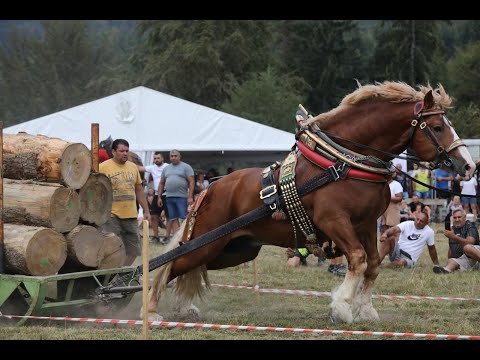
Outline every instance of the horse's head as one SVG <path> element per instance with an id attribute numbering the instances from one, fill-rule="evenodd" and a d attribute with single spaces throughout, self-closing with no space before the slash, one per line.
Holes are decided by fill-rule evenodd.
<path id="1" fill-rule="evenodd" d="M 475 170 L 475 165 L 472 158 L 465 145 L 458 136 L 452 124 L 445 114 L 445 109 L 451 101 L 441 85 L 439 88 L 434 91 L 431 88 L 421 87 L 421 91 L 425 93 L 424 100 L 415 104 L 414 112 L 415 118 L 411 123 L 412 128 L 410 141 L 411 147 L 422 160 L 429 161 L 431 168 L 441 167 L 449 172 L 456 173 L 468 179 L 472 177 Z"/>

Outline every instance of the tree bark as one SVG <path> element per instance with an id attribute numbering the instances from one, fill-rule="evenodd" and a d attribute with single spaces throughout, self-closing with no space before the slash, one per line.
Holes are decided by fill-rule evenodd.
<path id="1" fill-rule="evenodd" d="M 61 233 L 70 231 L 78 224 L 80 217 L 80 202 L 79 197 L 75 190 L 66 188 L 59 184 L 35 182 L 30 180 L 18 180 L 4 179 L 4 222 L 36 226 L 50 227 Z"/>
<path id="2" fill-rule="evenodd" d="M 105 224 L 111 215 L 111 212 L 113 197 L 112 185 L 110 179 L 105 175 L 101 173 L 92 173 L 86 182 L 79 191 L 80 205 L 80 219 L 87 223 L 99 226 Z"/>
<path id="3" fill-rule="evenodd" d="M 91 154 L 88 148 L 84 144 L 67 142 L 58 138 L 49 137 L 42 135 L 32 135 L 21 132 L 15 135 L 9 134 L 4 134 L 4 145 L 3 149 L 5 156 L 9 162 L 5 164 L 5 170 L 8 170 L 8 177 L 16 179 L 28 179 L 51 182 L 59 182 L 63 181 L 67 186 L 76 189 L 80 189 L 87 180 L 91 170 Z M 35 171 L 32 169 L 35 161 Z"/>
<path id="4" fill-rule="evenodd" d="M 39 276 L 44 276 L 57 274 L 58 270 L 62 267 L 65 262 L 67 255 L 67 244 L 64 236 L 53 229 L 41 227 L 33 227 L 21 225 L 9 224 L 4 224 L 4 228 L 5 240 L 4 238 L 6 267 L 9 271 L 15 274 L 19 274 Z"/>

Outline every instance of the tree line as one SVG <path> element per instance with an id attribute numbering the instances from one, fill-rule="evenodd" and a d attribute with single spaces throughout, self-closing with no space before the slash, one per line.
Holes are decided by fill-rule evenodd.
<path id="1" fill-rule="evenodd" d="M 402 81 L 414 86 L 441 83 L 454 99 L 454 107 L 447 113 L 462 138 L 480 138 L 479 104 L 480 88 L 480 22 L 473 20 L 265 20 L 130 20 L 120 21 L 48 20 L 20 25 L 12 20 L 0 43 L 0 114 L 5 127 L 62 110 L 141 85 L 219 110 L 291 132 L 294 128 L 294 114 L 300 102 L 314 115 L 335 108 L 343 97 L 356 89 L 357 85 L 385 81 Z"/>

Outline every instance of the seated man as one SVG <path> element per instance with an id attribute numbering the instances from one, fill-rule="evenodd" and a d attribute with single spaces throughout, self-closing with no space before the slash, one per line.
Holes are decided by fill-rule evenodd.
<path id="1" fill-rule="evenodd" d="M 412 197 L 412 201 L 408 205 L 410 208 L 412 216 L 409 218 L 414 221 L 416 217 L 413 215 L 417 210 L 418 207 L 420 207 L 420 210 L 428 215 L 428 222 L 432 221 L 431 220 L 431 208 L 423 203 L 419 201 L 419 199 L 418 195 L 413 195 Z"/>
<path id="2" fill-rule="evenodd" d="M 444 234 L 449 240 L 448 260 L 446 267 L 434 266 L 433 271 L 438 274 L 450 273 L 457 270 L 478 269 L 479 267 L 480 255 L 480 245 L 479 234 L 475 224 L 467 220 L 465 210 L 460 208 L 453 210 L 452 217 L 453 223 L 452 230 L 444 230 Z"/>
<path id="3" fill-rule="evenodd" d="M 287 255 L 289 258 L 287 262 L 287 266 L 292 267 L 297 267 L 301 265 L 307 266 L 307 256 L 312 253 L 308 249 L 304 248 L 298 248 L 295 250 L 288 248 L 287 251 Z M 343 264 L 343 255 L 329 259 L 329 265 L 327 271 L 337 276 L 344 277 L 346 276 L 347 268 L 345 264 Z M 318 257 L 318 266 L 323 265 L 326 259 L 326 255 L 324 254 Z"/>
<path id="4" fill-rule="evenodd" d="M 428 246 L 429 254 L 432 261 L 435 265 L 439 264 L 435 245 L 434 232 L 428 225 L 428 217 L 426 213 L 421 212 L 416 215 L 415 221 L 405 221 L 389 229 L 382 234 L 380 238 L 380 264 L 388 253 L 389 255 L 390 263 L 385 264 L 384 267 L 404 267 L 411 268 L 415 266 L 425 244 Z"/>

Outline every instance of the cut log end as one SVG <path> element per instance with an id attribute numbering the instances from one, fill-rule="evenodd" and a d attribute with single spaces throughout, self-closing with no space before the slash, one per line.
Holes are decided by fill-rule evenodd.
<path id="1" fill-rule="evenodd" d="M 89 177 L 84 186 L 79 190 L 80 206 L 81 210 L 80 217 L 85 222 L 99 226 L 105 224 L 111 216 L 111 212 L 113 197 L 112 185 L 110 179 L 105 175 L 101 173 L 92 173 Z"/>
<path id="2" fill-rule="evenodd" d="M 91 154 L 88 148 L 84 144 L 78 143 L 73 143 L 66 147 L 62 155 L 60 166 L 62 178 L 67 186 L 75 189 L 79 189 L 86 183 L 91 171 Z"/>
<path id="3" fill-rule="evenodd" d="M 32 237 L 28 244 L 26 251 L 26 265 L 28 270 L 31 275 L 40 276 L 44 276 L 56 274 L 65 262 L 67 255 L 67 248 L 65 239 L 63 235 L 51 229 L 43 229 L 36 232 Z"/>
<path id="4" fill-rule="evenodd" d="M 54 228 L 58 231 L 63 233 L 72 230 L 77 225 L 80 218 L 80 213 L 81 209 L 79 196 L 74 190 L 65 188 L 58 188 L 54 193 L 50 205 L 50 214 L 49 218 Z"/>
<path id="5" fill-rule="evenodd" d="M 101 233 L 104 237 L 104 241 L 103 252 L 104 256 L 99 264 L 98 269 L 106 269 L 120 267 L 124 264 L 126 257 L 126 252 L 125 247 L 121 238 L 113 233 Z"/>

